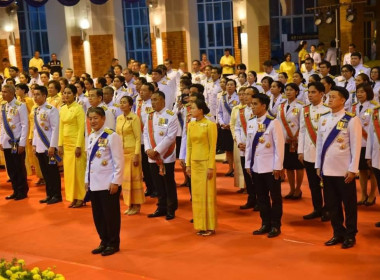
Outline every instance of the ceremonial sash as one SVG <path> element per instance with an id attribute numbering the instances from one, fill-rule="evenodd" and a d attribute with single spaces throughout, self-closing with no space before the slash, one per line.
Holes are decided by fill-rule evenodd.
<path id="1" fill-rule="evenodd" d="M 352 117 L 346 113 L 338 122 L 337 124 L 331 131 L 327 137 L 326 140 L 323 145 L 321 155 L 321 166 L 320 171 L 321 169 L 321 174 L 323 174 L 323 166 L 326 153 L 328 149 L 335 139 L 340 132 L 340 131 L 337 127 L 338 123 L 341 122 L 346 122 L 348 123 Z"/>
<path id="2" fill-rule="evenodd" d="M 50 143 L 48 139 L 40 125 L 37 119 L 37 109 L 39 108 L 35 108 L 34 113 L 34 119 L 35 127 L 39 136 L 39 137 L 43 143 L 46 147 L 48 150 L 50 147 Z M 55 164 L 57 160 L 57 162 L 61 162 L 62 160 L 59 156 L 55 150 L 55 153 L 53 157 L 49 158 L 49 164 Z M 47 155 L 47 152 L 46 153 Z"/>
<path id="3" fill-rule="evenodd" d="M 182 118 L 182 113 L 180 112 L 178 112 L 177 115 L 181 128 L 182 129 L 183 129 L 184 123 L 183 116 Z"/>
<path id="4" fill-rule="evenodd" d="M 281 106 L 281 111 L 280 116 L 281 120 L 289 138 L 294 138 L 293 134 L 291 130 L 287 121 L 286 120 L 284 107 L 285 105 L 285 103 L 282 103 Z"/>
<path id="5" fill-rule="evenodd" d="M 143 121 L 141 116 L 141 112 L 143 100 L 139 100 L 137 111 L 137 114 L 140 119 L 141 125 L 141 131 L 143 131 Z"/>
<path id="6" fill-rule="evenodd" d="M 230 116 L 232 111 L 232 110 L 228 104 L 227 98 L 227 94 L 226 94 L 224 95 L 223 96 L 224 106 L 227 111 L 229 114 Z"/>
<path id="7" fill-rule="evenodd" d="M 243 129 L 245 136 L 247 133 L 247 123 L 245 117 L 245 108 L 246 107 L 242 108 L 239 110 L 240 120 L 241 125 Z"/>
<path id="8" fill-rule="evenodd" d="M 372 118 L 373 118 L 374 131 L 380 144 L 380 127 L 379 110 L 380 108 L 376 109 L 374 109 Z"/>
<path id="9" fill-rule="evenodd" d="M 153 116 L 154 112 L 153 112 L 149 114 L 148 121 L 148 129 L 149 137 L 152 148 L 153 149 L 157 146 L 154 138 L 153 121 Z M 169 148 L 168 150 L 163 157 L 165 159 L 170 156 L 173 152 L 175 148 L 175 142 L 173 142 L 173 143 Z"/>
<path id="10" fill-rule="evenodd" d="M 188 127 L 188 123 L 189 123 L 191 119 L 191 115 L 190 113 L 191 107 L 189 106 L 185 107 L 187 108 L 186 121 L 186 131 Z"/>
<path id="11" fill-rule="evenodd" d="M 19 142 L 19 138 L 17 141 L 15 138 L 12 130 L 9 124 L 6 113 L 5 108 L 6 105 L 4 103 L 2 106 L 2 115 L 4 127 L 5 130 L 10 139 L 9 141 L 8 141 L 11 146 L 12 144 L 12 148 L 11 153 L 15 154 L 16 152 L 17 154 L 17 147 Z"/>
<path id="12" fill-rule="evenodd" d="M 271 118 L 267 117 L 266 118 L 263 123 L 264 126 L 265 124 L 265 130 L 260 132 L 258 130 L 256 133 L 252 143 L 252 149 L 251 158 L 250 169 L 253 173 L 253 169 L 252 169 L 254 162 L 255 154 L 256 150 L 259 140 L 259 139 L 264 133 L 268 127 L 272 120 Z"/>
<path id="13" fill-rule="evenodd" d="M 316 131 L 312 123 L 311 117 L 310 114 L 310 106 L 306 106 L 305 108 L 304 106 L 304 119 L 307 130 L 311 140 L 315 147 L 316 144 L 316 141 L 317 135 Z"/>

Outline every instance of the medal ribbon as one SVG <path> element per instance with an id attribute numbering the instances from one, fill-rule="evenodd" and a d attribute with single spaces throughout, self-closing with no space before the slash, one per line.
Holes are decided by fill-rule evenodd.
<path id="1" fill-rule="evenodd" d="M 10 139 L 9 141 L 8 141 L 11 146 L 12 144 L 12 149 L 11 153 L 13 154 L 17 153 L 17 147 L 19 142 L 19 138 L 17 141 L 15 138 L 12 130 L 7 119 L 6 111 L 5 108 L 6 104 L 3 104 L 2 107 L 2 115 L 4 127 L 5 130 Z"/>
<path id="2" fill-rule="evenodd" d="M 317 135 L 316 131 L 313 125 L 312 124 L 310 113 L 310 106 L 306 106 L 308 107 L 304 107 L 304 119 L 306 126 L 308 132 L 311 140 L 315 147 L 316 144 L 316 141 Z"/>
<path id="3" fill-rule="evenodd" d="M 245 116 L 245 107 L 244 107 L 239 110 L 240 122 L 243 129 L 245 135 L 247 135 L 247 122 Z"/>
<path id="4" fill-rule="evenodd" d="M 230 116 L 232 111 L 232 110 L 228 104 L 227 98 L 227 94 L 223 95 L 224 106 L 227 111 Z"/>

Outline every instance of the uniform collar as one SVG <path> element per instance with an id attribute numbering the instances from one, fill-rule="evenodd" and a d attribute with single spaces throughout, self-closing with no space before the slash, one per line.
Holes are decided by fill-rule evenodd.
<path id="1" fill-rule="evenodd" d="M 342 115 L 344 115 L 345 111 L 344 107 L 343 109 L 342 109 L 339 111 L 335 113 L 332 113 L 333 118 L 334 117 L 338 117 Z"/>
<path id="2" fill-rule="evenodd" d="M 93 134 L 96 136 L 98 136 L 102 134 L 105 128 L 105 125 L 103 125 L 102 128 L 97 131 L 93 131 Z"/>
<path id="3" fill-rule="evenodd" d="M 16 97 L 16 95 L 14 99 L 11 100 L 13 101 L 6 103 L 10 106 L 11 106 L 15 105 L 16 99 L 17 101 Z"/>
<path id="4" fill-rule="evenodd" d="M 40 106 L 38 106 L 39 109 L 45 107 L 47 104 L 46 100 L 45 103 Z"/>
<path id="5" fill-rule="evenodd" d="M 362 105 L 363 107 L 368 105 L 369 103 L 369 101 L 368 100 L 364 101 L 366 102 L 360 103 L 360 101 L 358 101 L 359 106 Z"/>
<path id="6" fill-rule="evenodd" d="M 258 118 L 257 119 L 258 122 L 260 122 L 264 121 L 268 114 L 268 113 L 267 111 L 264 115 Z"/>
<path id="7" fill-rule="evenodd" d="M 321 102 L 317 105 L 313 106 L 315 105 L 311 104 L 311 107 L 318 109 L 323 106 L 323 102 L 321 99 Z"/>
<path id="8" fill-rule="evenodd" d="M 155 112 L 160 115 L 164 113 L 166 110 L 165 106 L 162 110 L 158 111 Z"/>

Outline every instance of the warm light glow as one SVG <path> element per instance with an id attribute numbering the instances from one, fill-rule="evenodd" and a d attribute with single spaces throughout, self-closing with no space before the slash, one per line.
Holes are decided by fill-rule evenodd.
<path id="1" fill-rule="evenodd" d="M 84 41 L 83 44 L 84 56 L 85 68 L 86 72 L 90 74 L 92 77 L 92 67 L 91 58 L 90 45 L 89 41 Z"/>
<path id="2" fill-rule="evenodd" d="M 240 35 L 241 41 L 241 45 L 242 63 L 248 65 L 248 34 L 246 33 L 241 33 Z"/>
<path id="3" fill-rule="evenodd" d="M 84 30 L 88 29 L 90 26 L 89 20 L 85 18 L 83 19 L 81 19 L 79 23 L 80 28 Z"/>
<path id="4" fill-rule="evenodd" d="M 160 38 L 156 38 L 156 46 L 157 60 L 157 64 L 163 64 L 163 52 L 162 39 Z"/>
<path id="5" fill-rule="evenodd" d="M 7 32 L 12 32 L 13 30 L 14 29 L 12 24 L 7 24 L 4 26 L 4 30 Z"/>
<path id="6" fill-rule="evenodd" d="M 15 46 L 13 45 L 9 45 L 8 48 L 9 60 L 11 65 L 16 66 L 17 66 L 16 53 Z"/>
<path id="7" fill-rule="evenodd" d="M 242 4 L 240 5 L 239 6 L 237 10 L 238 16 L 239 21 L 240 20 L 245 20 L 246 18 L 246 10 Z"/>
<path id="8" fill-rule="evenodd" d="M 155 13 L 155 16 L 154 14 L 153 19 L 154 25 L 156 25 L 156 26 L 161 24 L 161 17 L 159 13 Z"/>

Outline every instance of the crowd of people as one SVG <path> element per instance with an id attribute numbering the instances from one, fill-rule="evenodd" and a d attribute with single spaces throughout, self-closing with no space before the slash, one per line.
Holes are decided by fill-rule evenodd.
<path id="1" fill-rule="evenodd" d="M 201 61 L 192 60 L 192 71 L 188 72 L 183 62 L 178 70 L 172 69 L 172 61 L 168 59 L 150 71 L 147 64 L 130 59 L 125 69 L 114 58 L 108 73 L 93 79 L 87 72 L 76 76 L 70 67 L 63 71 L 62 64 L 53 53 L 50 64 L 43 64 L 37 51 L 31 60 L 28 74 L 9 64 L 8 58 L 3 59 L 4 79 L 2 83 L 0 149 L 3 153 L 0 164 L 5 165 L 14 192 L 5 199 L 24 200 L 29 192 L 27 177 L 34 172 L 40 180 L 36 183 L 46 185 L 46 197 L 39 202 L 51 205 L 62 201 L 60 171 L 64 173 L 65 199 L 70 202 L 69 208 L 79 208 L 91 201 L 94 222 L 101 241 L 99 246 L 91 252 L 108 256 L 118 251 L 120 242 L 120 194 L 128 208 L 123 214 L 138 215 L 146 197 L 158 198 L 157 208 L 148 218 L 163 217 L 167 220 L 174 219 L 178 204 L 174 166 L 178 159 L 192 200 L 193 223 L 198 235 L 206 236 L 213 235 L 217 226 L 216 203 L 216 153 L 225 153 L 229 169 L 225 176 L 235 177 L 234 184 L 242 188 L 239 192 L 247 192 L 247 202 L 239 208 L 258 210 L 263 224 L 252 234 L 276 237 L 281 233 L 282 202 L 281 183 L 286 175 L 291 191 L 283 199 L 302 200 L 302 185 L 305 168 L 311 194 L 313 211 L 302 218 L 331 221 L 334 236 L 324 244 L 328 246 L 342 243 L 342 249 L 355 246 L 357 229 L 357 205 L 372 206 L 376 200 L 376 187 L 380 181 L 380 120 L 379 116 L 380 66 L 369 69 L 361 63 L 361 53 L 353 51 L 347 64 L 341 67 L 342 76 L 331 76 L 331 63 L 316 55 L 316 49 L 313 45 L 309 54 L 306 49 L 307 43 L 301 42 L 299 52 L 299 70 L 291 60 L 290 54 L 286 54 L 279 71 L 275 71 L 271 60 L 263 62 L 264 76 L 259 83 L 257 71 L 248 71 L 245 64 L 236 64 L 228 48 L 218 67 L 212 66 L 204 54 Z M 357 202 L 355 178 L 358 173 L 362 197 Z M 368 179 L 372 187 L 367 191 Z"/>

